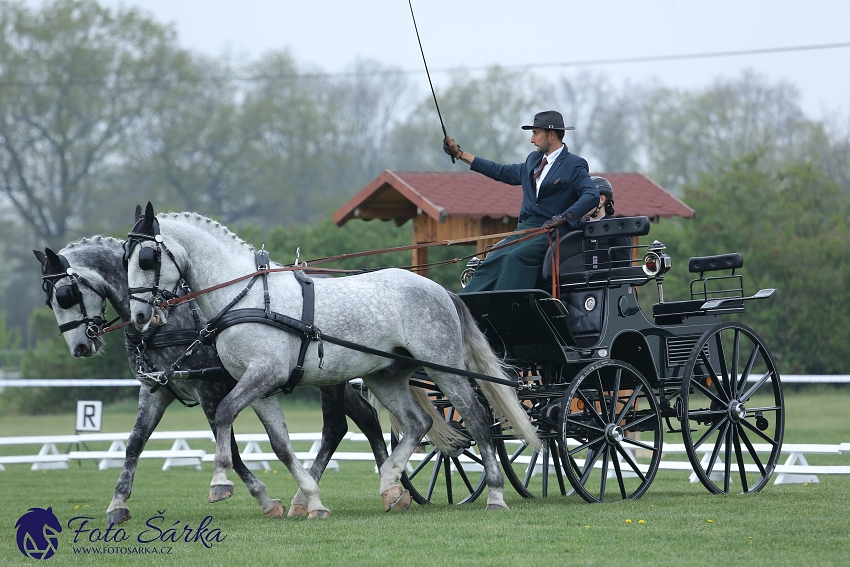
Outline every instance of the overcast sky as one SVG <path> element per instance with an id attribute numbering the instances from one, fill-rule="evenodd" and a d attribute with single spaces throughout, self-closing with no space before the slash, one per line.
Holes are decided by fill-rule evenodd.
<path id="1" fill-rule="evenodd" d="M 479 68 L 497 64 L 509 66 L 747 50 L 842 43 L 850 43 L 850 0 L 718 0 L 706 1 L 640 0 L 526 2 L 514 0 L 413 0 L 413 5 L 426 56 L 437 86 L 447 75 L 438 70 L 453 67 Z M 227 51 L 252 57 L 272 49 L 290 48 L 299 63 L 311 63 L 331 73 L 346 70 L 357 56 L 421 72 L 411 79 L 428 89 L 407 0 L 99 0 L 105 6 L 131 5 L 143 7 L 158 20 L 175 24 L 183 47 L 214 55 Z M 617 83 L 656 80 L 669 87 L 696 88 L 708 85 L 719 76 L 736 77 L 745 69 L 752 69 L 774 80 L 785 80 L 799 87 L 804 109 L 813 119 L 835 109 L 850 116 L 850 47 L 831 49 L 674 61 L 584 66 L 609 76 Z M 541 74 L 575 73 L 576 67 L 547 67 L 534 69 Z"/>

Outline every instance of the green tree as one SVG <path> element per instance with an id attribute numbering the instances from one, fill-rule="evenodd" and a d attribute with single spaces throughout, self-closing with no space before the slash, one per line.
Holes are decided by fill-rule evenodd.
<path id="1" fill-rule="evenodd" d="M 674 261 L 674 268 L 665 280 L 665 299 L 687 299 L 689 275 L 685 267 L 688 257 L 740 251 L 744 257 L 743 273 L 747 296 L 762 288 L 777 288 L 773 298 L 749 303 L 742 319 L 762 336 L 778 364 L 781 373 L 846 374 L 850 347 L 845 339 L 850 329 L 842 306 L 850 300 L 850 266 L 844 261 L 850 251 L 850 200 L 835 183 L 810 163 L 790 163 L 777 171 L 764 166 L 761 155 L 751 154 L 732 162 L 715 175 L 704 174 L 697 185 L 685 189 L 684 200 L 698 212 L 693 220 L 679 223 L 665 221 L 649 235 L 665 243 Z M 646 290 L 644 296 L 654 296 L 653 290 Z"/>
<path id="2" fill-rule="evenodd" d="M 131 131 L 149 106 L 161 83 L 169 80 L 172 60 L 179 55 L 172 29 L 158 24 L 134 9 L 109 10 L 90 0 L 53 0 L 34 11 L 22 3 L 3 2 L 0 6 L 0 188 L 22 222 L 30 229 L 40 243 L 57 246 L 64 243 L 70 230 L 79 226 L 81 212 L 86 206 L 92 178 L 111 161 L 120 160 L 123 137 Z"/>
<path id="3" fill-rule="evenodd" d="M 676 191 L 688 184 L 695 184 L 702 173 L 716 173 L 733 160 L 748 153 L 759 152 L 764 154 L 764 164 L 780 164 L 786 161 L 801 159 L 800 148 L 810 137 L 810 123 L 805 117 L 799 105 L 799 91 L 785 82 L 770 84 L 756 73 L 748 72 L 738 79 L 719 79 L 709 88 L 701 92 L 677 91 L 662 88 L 654 91 L 645 101 L 643 123 L 646 138 L 644 147 L 651 176 L 664 187 Z"/>

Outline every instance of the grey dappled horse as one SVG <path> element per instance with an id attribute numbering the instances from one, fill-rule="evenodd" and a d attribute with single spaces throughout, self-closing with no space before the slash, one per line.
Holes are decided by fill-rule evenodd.
<path id="1" fill-rule="evenodd" d="M 315 330 L 325 335 L 439 364 L 505 378 L 503 368 L 461 300 L 432 281 L 404 270 L 388 269 L 361 275 L 315 280 Z M 195 213 L 172 213 L 155 217 L 151 203 L 129 236 L 130 246 L 128 281 L 131 292 L 131 318 L 140 329 L 147 330 L 152 321 L 166 321 L 167 313 L 157 304 L 182 278 L 197 292 L 256 271 L 254 250 L 221 224 Z M 400 420 L 406 434 L 381 468 L 380 490 L 385 510 L 410 507 L 410 497 L 398 481 L 410 456 L 429 428 L 442 422 L 417 403 L 407 383 L 416 365 L 347 349 L 325 341 L 320 365 L 319 341 L 309 343 L 300 386 L 333 385 L 359 376 L 381 403 Z M 221 500 L 232 495 L 233 483 L 226 478 L 232 466 L 230 430 L 237 413 L 267 392 L 286 384 L 298 359 L 302 337 L 262 323 L 248 322 L 220 329 L 214 334 L 222 364 L 239 383 L 220 405 L 216 415 L 217 445 L 211 493 Z M 482 455 L 489 490 L 487 508 L 506 508 L 503 497 L 503 476 L 497 464 L 490 436 L 492 421 L 466 377 L 429 369 L 425 370 L 462 416 Z M 538 448 L 540 443 L 512 388 L 479 380 L 480 387 L 497 416 L 509 421 L 514 432 Z M 302 289 L 292 272 L 268 274 L 271 311 L 297 320 L 302 316 Z M 247 283 L 243 282 L 197 295 L 197 303 L 208 319 L 214 319 Z M 318 486 L 295 459 L 286 463 L 302 490 L 310 513 L 327 511 L 320 501 Z M 253 286 L 233 307 L 264 310 L 263 285 Z M 439 446 L 439 434 L 431 438 Z M 150 258 L 159 258 L 153 267 Z"/>
<path id="2" fill-rule="evenodd" d="M 126 345 L 128 359 L 135 376 L 142 382 L 137 419 L 127 442 L 126 457 L 107 515 L 107 523 L 119 524 L 131 518 L 126 502 L 130 497 L 138 459 L 152 432 L 175 397 L 199 403 L 213 431 L 216 408 L 236 383 L 222 371 L 220 380 L 177 380 L 151 394 L 154 381 L 140 373 L 166 369 L 185 351 L 206 321 L 193 304 L 176 306 L 169 314 L 169 324 L 144 335 L 128 332 Z M 48 299 L 73 357 L 89 357 L 101 352 L 105 340 L 92 331 L 104 323 L 101 317 L 108 299 L 122 321 L 129 321 L 130 314 L 126 275 L 123 265 L 123 241 L 96 235 L 68 245 L 57 255 L 52 250 L 34 251 L 49 282 L 45 287 Z M 347 430 L 347 413 L 369 439 L 379 466 L 387 457 L 387 450 L 374 409 L 347 384 L 320 389 L 324 421 L 321 447 L 309 472 L 318 481 Z M 283 415 L 276 398 L 254 400 L 252 406 L 268 433 L 275 451 L 279 456 L 287 450 L 288 444 Z M 265 485 L 250 472 L 240 458 L 236 444 L 232 441 L 232 456 L 235 470 L 267 516 L 282 517 L 284 509 L 279 500 L 267 497 Z M 202 369 L 222 366 L 212 346 L 200 346 L 181 365 L 181 369 Z M 297 505 L 290 507 L 290 515 L 306 515 L 306 507 Z M 76 275 L 67 275 L 69 266 Z M 175 340 L 175 334 L 184 338 Z"/>

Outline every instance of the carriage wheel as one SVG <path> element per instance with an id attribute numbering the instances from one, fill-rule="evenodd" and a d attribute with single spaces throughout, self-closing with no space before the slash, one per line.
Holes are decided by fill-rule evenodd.
<path id="1" fill-rule="evenodd" d="M 474 501 L 484 490 L 486 483 L 482 460 L 471 441 L 470 446 L 446 453 L 436 448 L 426 437 L 412 456 L 406 471 L 401 478 L 401 483 L 410 493 L 413 500 L 419 504 L 430 504 L 438 500 L 444 500 L 451 504 L 461 504 Z M 431 391 L 428 395 L 438 412 L 446 416 L 446 421 L 450 426 L 465 432 L 463 419 L 441 392 Z M 399 440 L 394 431 L 391 435 L 391 446 L 394 450 Z"/>
<path id="2" fill-rule="evenodd" d="M 560 452 L 556 439 L 541 439 L 548 451 L 540 453 L 521 440 L 513 441 L 495 440 L 494 444 L 507 479 L 518 493 L 524 498 L 547 497 L 555 491 L 559 494 L 565 496 L 573 493 L 569 486 L 564 479 Z"/>
<path id="3" fill-rule="evenodd" d="M 639 498 L 647 491 L 658 469 L 661 454 L 663 433 L 660 414 L 651 385 L 637 369 L 626 363 L 615 360 L 605 360 L 587 366 L 573 379 L 563 397 L 560 430 L 561 457 L 569 480 L 576 492 L 589 503 Z"/>
<path id="4" fill-rule="evenodd" d="M 779 459 L 784 431 L 784 405 L 779 374 L 761 338 L 747 326 L 733 322 L 720 324 L 704 333 L 692 350 L 685 372 L 677 408 L 686 450 L 697 477 L 710 492 L 723 495 L 733 490 L 743 493 L 758 492 L 767 484 Z"/>

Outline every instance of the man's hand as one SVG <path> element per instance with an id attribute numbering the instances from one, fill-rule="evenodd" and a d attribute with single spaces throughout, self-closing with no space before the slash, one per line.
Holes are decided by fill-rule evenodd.
<path id="1" fill-rule="evenodd" d="M 459 145 L 452 137 L 446 136 L 443 141 L 443 151 L 448 155 L 455 159 L 460 159 L 462 151 Z"/>
<path id="2" fill-rule="evenodd" d="M 565 223 L 566 219 L 562 215 L 558 214 L 559 215 L 554 215 L 551 219 L 547 220 L 541 227 L 543 229 L 555 228 Z"/>

